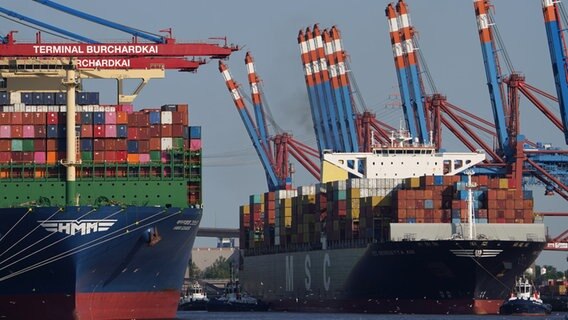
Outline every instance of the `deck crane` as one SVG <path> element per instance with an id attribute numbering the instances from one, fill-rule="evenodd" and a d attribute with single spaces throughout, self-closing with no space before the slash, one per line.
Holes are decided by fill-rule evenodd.
<path id="1" fill-rule="evenodd" d="M 566 143 L 568 144 L 568 85 L 566 43 L 562 33 L 560 14 L 560 1 L 544 0 L 542 3 L 545 23 L 553 72 L 555 80 L 557 94 L 560 108 L 560 112 L 563 125 L 563 129 Z"/>
<path id="2" fill-rule="evenodd" d="M 417 136 L 413 136 L 419 139 L 420 143 L 429 145 L 430 141 L 425 115 L 425 109 L 423 103 L 422 85 L 419 79 L 419 74 L 418 65 L 415 52 L 414 37 L 414 31 L 410 23 L 410 19 L 405 1 L 400 0 L 396 6 L 400 28 L 401 40 L 404 57 L 406 60 L 407 70 L 410 77 L 410 81 L 412 96 L 412 109 L 417 121 Z"/>

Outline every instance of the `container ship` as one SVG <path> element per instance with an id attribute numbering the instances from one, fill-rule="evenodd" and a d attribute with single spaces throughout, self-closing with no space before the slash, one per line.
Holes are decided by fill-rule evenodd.
<path id="1" fill-rule="evenodd" d="M 201 181 L 201 127 L 189 125 L 188 104 L 176 104 L 135 111 L 131 104 L 105 105 L 99 103 L 99 93 L 78 91 L 72 85 L 66 90 L 24 91 L 21 84 L 15 91 L 8 85 L 0 95 L 0 220 L 0 319 L 156 319 L 175 318 L 181 284 L 202 214 Z M 11 84 L 19 84 L 16 78 Z"/>
<path id="2" fill-rule="evenodd" d="M 240 207 L 240 239 L 242 254 L 239 277 L 245 291 L 271 304 L 271 309 L 308 312 L 430 313 L 445 314 L 497 314 L 501 304 L 509 294 L 516 278 L 534 262 L 546 244 L 545 225 L 534 220 L 532 192 L 514 189 L 515 183 L 512 179 L 475 175 L 472 168 L 485 160 L 485 153 L 457 153 L 439 152 L 432 146 L 419 146 L 401 132 L 398 136 L 393 135 L 390 145 L 373 148 L 371 153 L 323 153 L 321 183 L 289 190 L 280 190 L 250 196 L 249 202 Z"/>

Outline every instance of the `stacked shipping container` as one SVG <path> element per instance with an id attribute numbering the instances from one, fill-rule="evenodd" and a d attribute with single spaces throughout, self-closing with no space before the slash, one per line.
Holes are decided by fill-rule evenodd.
<path id="1" fill-rule="evenodd" d="M 424 176 L 419 178 L 397 179 L 353 179 L 299 187 L 295 190 L 286 190 L 266 193 L 261 196 L 251 196 L 249 206 L 241 206 L 241 247 L 246 248 L 284 246 L 291 244 L 319 243 L 323 230 L 328 241 L 362 240 L 368 241 L 372 240 L 385 241 L 389 239 L 389 223 L 467 223 L 467 177 L 453 176 Z M 476 223 L 534 223 L 532 192 L 512 189 L 514 183 L 508 179 L 483 176 L 473 176 L 472 180 L 478 187 L 473 188 L 474 218 Z M 246 236 L 254 224 L 256 233 L 263 234 L 263 238 Z M 268 219 L 261 217 L 270 217 L 273 207 L 275 215 L 274 224 Z M 262 199 L 262 206 L 252 202 L 257 197 Z M 272 239 L 272 232 L 266 232 L 272 228 L 276 229 Z M 248 225 L 242 223 L 247 220 L 244 214 L 248 214 Z M 263 223 L 255 223 L 259 218 Z"/>
<path id="2" fill-rule="evenodd" d="M 188 203 L 193 204 L 201 203 L 201 127 L 188 127 L 188 105 L 165 105 L 160 108 L 134 111 L 132 105 L 101 105 L 88 103 L 98 102 L 98 93 L 77 93 L 77 101 L 82 104 L 76 107 L 77 158 L 82 163 L 76 167 L 78 179 L 146 178 L 188 178 Z M 64 179 L 65 173 L 60 163 L 66 159 L 66 106 L 55 104 L 65 102 L 66 96 L 60 93 L 34 93 L 21 93 L 19 101 L 17 95 L 10 94 L 10 102 L 17 99 L 17 103 L 2 106 L 0 114 L 0 179 Z M 7 93 L 2 101 L 7 102 Z"/>

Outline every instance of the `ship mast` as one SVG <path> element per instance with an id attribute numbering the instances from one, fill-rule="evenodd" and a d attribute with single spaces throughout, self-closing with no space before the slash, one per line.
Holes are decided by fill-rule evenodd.
<path id="1" fill-rule="evenodd" d="M 472 179 L 471 178 L 474 173 L 474 171 L 472 170 L 468 170 L 464 172 L 468 177 L 468 182 L 466 186 L 466 187 L 468 191 L 468 209 L 467 207 L 468 213 L 469 238 L 469 240 L 473 240 L 476 238 L 475 231 L 474 209 L 473 198 L 473 188 L 477 187 L 477 183 L 472 183 Z"/>
<path id="2" fill-rule="evenodd" d="M 76 174 L 75 165 L 77 164 L 76 153 L 76 145 L 77 141 L 75 125 L 76 127 L 75 112 L 76 114 L 75 98 L 75 91 L 78 84 L 76 77 L 74 65 L 71 63 L 66 71 L 66 78 L 62 81 L 67 90 L 66 113 L 66 144 L 67 148 L 66 161 L 62 160 L 62 164 L 66 166 L 66 202 L 68 206 L 78 205 L 78 199 L 76 199 Z"/>

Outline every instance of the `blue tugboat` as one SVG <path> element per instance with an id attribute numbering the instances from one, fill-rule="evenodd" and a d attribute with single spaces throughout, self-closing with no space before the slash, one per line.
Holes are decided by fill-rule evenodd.
<path id="1" fill-rule="evenodd" d="M 503 315 L 547 315 L 551 313 L 552 309 L 551 305 L 543 303 L 543 302 L 540 298 L 539 294 L 529 282 L 526 278 L 522 277 L 517 280 L 515 287 L 515 292 L 512 293 L 510 298 L 504 302 L 500 309 L 499 313 Z"/>

